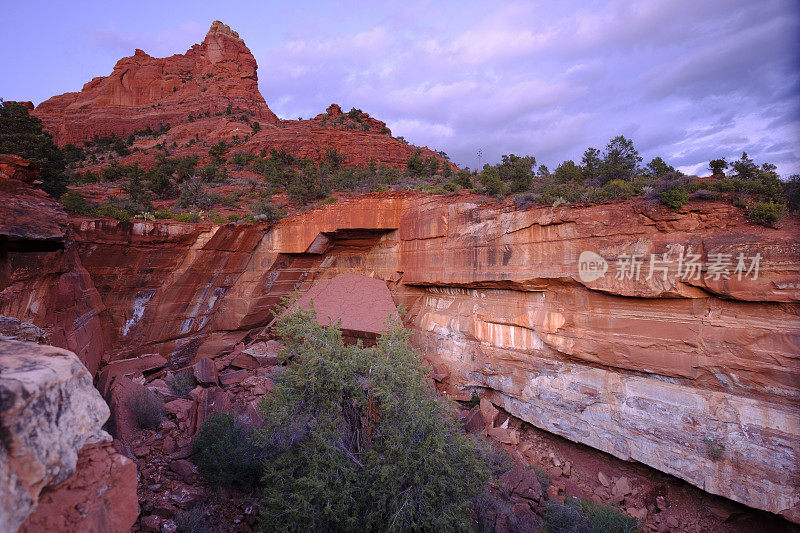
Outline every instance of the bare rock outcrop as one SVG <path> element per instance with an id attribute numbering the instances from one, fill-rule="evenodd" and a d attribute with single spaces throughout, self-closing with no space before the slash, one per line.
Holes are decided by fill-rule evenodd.
<path id="1" fill-rule="evenodd" d="M 94 446 L 111 438 L 101 429 L 110 410 L 92 384 L 92 376 L 74 353 L 55 347 L 26 342 L 2 340 L 0 346 L 0 531 L 14 533 L 34 510 L 43 491 L 58 491 L 58 485 L 63 483 L 87 485 L 88 481 L 76 482 L 74 478 L 79 461 L 79 453 L 87 445 Z M 80 477 L 94 477 L 93 482 L 110 482 L 109 478 L 102 480 L 82 470 Z M 114 454 L 106 453 L 108 459 L 124 465 L 124 458 L 113 458 Z M 98 501 L 89 501 L 101 512 L 108 513 Z M 63 503 L 51 503 L 47 504 L 64 510 Z M 86 450 L 83 455 L 92 455 L 96 453 Z M 122 527 L 106 531 L 124 531 Z M 125 509 L 126 516 L 130 517 L 130 509 Z M 132 520 L 123 520 L 130 527 Z M 125 483 L 130 484 L 130 472 Z M 135 502 L 135 481 L 133 495 Z"/>
<path id="2" fill-rule="evenodd" d="M 456 166 L 428 147 L 418 148 L 392 136 L 385 123 L 363 112 L 343 113 L 338 105 L 332 104 L 326 112 L 308 120 L 280 120 L 268 107 L 258 88 L 257 64 L 252 54 L 238 34 L 225 24 L 215 20 L 202 43 L 193 45 L 185 54 L 156 59 L 137 49 L 133 56 L 120 59 L 109 76 L 96 78 L 84 85 L 83 90 L 55 96 L 43 102 L 33 111 L 60 146 L 70 143 L 79 145 L 95 136 L 115 135 L 123 137 L 148 128 L 162 132 L 157 138 L 137 142 L 138 151 L 123 158 L 123 162 L 151 165 L 158 155 L 157 144 L 173 146 L 172 154 L 180 156 L 194 155 L 206 160 L 210 146 L 219 142 L 236 143 L 238 151 L 259 154 L 263 150 L 283 150 L 296 157 L 321 160 L 331 148 L 344 156 L 343 165 L 364 167 L 372 163 L 376 165 L 404 166 L 409 158 L 418 151 L 421 157 L 436 159 L 441 165 Z"/>
<path id="3" fill-rule="evenodd" d="M 263 123 L 277 123 L 278 119 L 269 109 L 258 89 L 257 65 L 254 57 L 241 38 L 225 24 L 215 20 L 201 45 L 195 44 L 183 55 L 178 54 L 165 58 L 153 58 L 138 48 L 133 56 L 120 59 L 109 76 L 96 78 L 86 84 L 81 91 L 59 95 L 39 104 L 34 112 L 42 121 L 59 145 L 70 143 L 78 144 L 91 139 L 95 135 L 110 135 L 125 136 L 137 131 L 186 121 L 189 115 L 215 114 L 228 111 L 228 106 L 240 113 L 247 112 Z"/>

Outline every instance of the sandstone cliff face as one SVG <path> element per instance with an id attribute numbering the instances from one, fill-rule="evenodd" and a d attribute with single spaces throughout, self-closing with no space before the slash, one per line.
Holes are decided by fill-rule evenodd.
<path id="1" fill-rule="evenodd" d="M 92 138 L 94 134 L 125 136 L 148 127 L 155 128 L 160 124 L 175 124 L 186 121 L 189 115 L 224 112 L 229 105 L 249 113 L 264 123 L 276 124 L 279 120 L 268 108 L 258 89 L 257 66 L 256 61 L 242 39 L 227 26 L 217 21 L 213 23 L 203 42 L 190 48 L 185 54 L 162 58 L 154 58 L 137 49 L 134 55 L 118 61 L 111 75 L 94 79 L 85 85 L 81 91 L 56 96 L 40 104 L 34 111 L 61 146 L 70 143 L 79 144 Z"/>
<path id="2" fill-rule="evenodd" d="M 97 369 L 104 346 L 98 317 L 104 310 L 102 301 L 90 277 L 83 267 L 67 235 L 67 218 L 62 206 L 48 195 L 31 184 L 39 173 L 30 167 L 30 163 L 15 156 L 0 155 L 0 315 L 11 316 L 43 328 L 54 345 L 74 351 L 93 374 Z"/>
<path id="3" fill-rule="evenodd" d="M 407 323 L 414 331 L 413 341 L 432 363 L 448 370 L 445 386 L 452 396 L 467 400 L 473 390 L 531 424 L 626 459 L 635 460 L 682 478 L 710 492 L 799 521 L 800 410 L 799 343 L 800 253 L 796 238 L 800 231 L 797 219 L 788 217 L 779 231 L 751 225 L 734 208 L 721 204 L 695 203 L 676 213 L 638 201 L 623 204 L 517 210 L 485 203 L 467 196 L 448 198 L 394 193 L 366 195 L 290 217 L 268 230 L 239 225 L 215 226 L 75 220 L 74 236 L 81 260 L 108 308 L 106 334 L 109 359 L 156 352 L 177 363 L 219 352 L 271 318 L 269 307 L 294 288 L 307 289 L 316 280 L 350 272 L 386 279 L 396 301 L 408 307 Z M 588 250 L 607 260 L 607 275 L 586 282 L 579 273 L 579 257 Z M 678 274 L 678 261 L 700 254 L 701 276 Z M 637 279 L 625 273 L 624 258 L 632 253 L 646 260 Z M 716 276 L 718 253 L 728 259 L 727 276 Z M 654 275 L 648 276 L 651 256 L 670 263 L 665 274 L 656 260 Z M 738 255 L 745 257 L 745 270 L 736 273 Z M 759 271 L 748 270 L 758 253 Z"/>
<path id="4" fill-rule="evenodd" d="M 40 494 L 51 487 L 74 479 L 79 453 L 86 445 L 93 445 L 111 439 L 101 428 L 109 414 L 109 409 L 92 384 L 92 376 L 74 354 L 62 349 L 25 342 L 0 340 L 0 452 L 0 531 L 14 533 L 36 507 Z M 132 462 L 108 449 L 105 457 L 126 468 L 114 475 L 126 477 L 128 489 L 124 494 L 129 507 L 133 498 L 134 507 L 124 510 L 120 527 L 88 529 L 96 531 L 127 531 L 137 516 L 135 501 L 135 470 L 129 471 Z M 101 503 L 87 496 L 87 511 L 77 523 L 90 523 L 85 518 L 95 516 L 94 510 L 116 517 L 111 508 L 91 507 Z M 91 482 L 109 485 L 111 478 L 94 477 Z M 91 477 L 85 469 L 79 468 L 84 481 Z M 65 510 L 61 504 L 49 504 L 60 513 Z M 96 453 L 90 447 L 83 455 Z M 32 526 L 29 531 L 43 531 Z"/>

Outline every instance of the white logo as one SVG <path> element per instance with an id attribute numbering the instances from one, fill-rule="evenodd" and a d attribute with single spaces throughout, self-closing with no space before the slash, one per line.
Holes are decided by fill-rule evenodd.
<path id="1" fill-rule="evenodd" d="M 586 250 L 582 252 L 579 257 L 579 277 L 582 281 L 587 282 L 594 281 L 604 276 L 608 270 L 608 263 L 603 257 L 594 252 Z"/>

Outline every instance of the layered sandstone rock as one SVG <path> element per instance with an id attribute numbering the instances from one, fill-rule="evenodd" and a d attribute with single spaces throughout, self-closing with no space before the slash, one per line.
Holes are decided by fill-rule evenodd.
<path id="1" fill-rule="evenodd" d="M 777 230 L 752 225 L 732 205 L 694 202 L 677 213 L 637 200 L 621 204 L 517 210 L 468 196 L 444 197 L 391 193 L 353 198 L 286 218 L 268 230 L 251 226 L 73 220 L 74 249 L 107 310 L 102 316 L 108 361 L 157 352 L 175 367 L 230 351 L 246 334 L 259 331 L 272 317 L 271 306 L 296 288 L 306 291 L 315 281 L 350 272 L 387 281 L 395 301 L 406 306 L 414 343 L 423 351 L 446 390 L 456 398 L 469 399 L 473 392 L 535 426 L 677 476 L 711 492 L 798 520 L 800 441 L 799 313 L 800 285 L 800 221 L 790 215 Z M 606 263 L 604 275 L 585 276 L 580 259 L 587 250 Z M 685 271 L 692 255 L 699 255 L 700 276 Z M 631 254 L 642 260 L 638 277 L 628 273 Z M 721 272 L 719 253 L 730 263 Z M 737 273 L 740 253 L 745 267 Z"/>
<path id="2" fill-rule="evenodd" d="M 92 376 L 73 353 L 58 348 L 27 342 L 0 340 L 0 445 L 0 531 L 14 532 L 33 510 L 43 489 L 66 481 L 75 473 L 79 451 L 86 445 L 100 442 L 109 438 L 101 428 L 109 414 L 109 409 L 92 385 Z"/>
<path id="3" fill-rule="evenodd" d="M 418 149 L 423 158 L 431 157 L 455 169 L 454 165 L 427 147 L 419 148 L 392 137 L 385 123 L 363 113 L 351 117 L 333 103 L 324 114 L 309 120 L 279 120 L 268 107 L 258 88 L 257 63 L 239 35 L 221 22 L 215 21 L 201 44 L 192 46 L 185 54 L 156 59 L 137 49 L 133 56 L 119 60 L 110 76 L 94 78 L 79 91 L 55 96 L 40 104 L 34 111 L 60 146 L 70 143 L 79 145 L 95 136 L 115 135 L 124 137 L 147 128 L 161 131 L 162 126 L 171 125 L 170 129 L 155 138 L 137 141 L 138 151 L 123 158 L 123 162 L 151 165 L 161 153 L 154 147 L 158 144 L 172 147 L 171 153 L 179 156 L 196 155 L 207 160 L 209 147 L 221 141 L 237 144 L 236 151 L 259 154 L 263 150 L 283 150 L 298 158 L 323 159 L 327 150 L 333 149 L 345 156 L 344 165 L 355 166 L 380 165 L 403 166 Z M 259 129 L 253 129 L 253 122 L 259 122 Z"/>
<path id="4" fill-rule="evenodd" d="M 137 49 L 133 56 L 119 60 L 110 76 L 95 78 L 84 86 L 82 91 L 56 96 L 40 104 L 34 111 L 61 146 L 70 143 L 79 144 L 95 135 L 109 135 L 126 136 L 136 131 L 186 121 L 189 115 L 217 114 L 227 111 L 229 106 L 238 113 L 247 112 L 263 123 L 275 124 L 279 120 L 268 108 L 258 89 L 257 66 L 256 61 L 242 39 L 226 25 L 215 21 L 201 44 L 192 46 L 185 54 L 156 59 Z"/>
<path id="5" fill-rule="evenodd" d="M 464 196 L 449 198 L 393 193 L 358 197 L 284 219 L 269 231 L 234 225 L 220 226 L 76 221 L 75 233 L 85 266 L 106 299 L 115 331 L 111 358 L 156 352 L 177 363 L 219 353 L 271 318 L 270 306 L 297 287 L 305 291 L 314 281 L 354 272 L 387 281 L 396 301 L 406 306 L 415 344 L 422 349 L 451 396 L 467 400 L 473 391 L 535 426 L 675 475 L 709 491 L 798 520 L 798 478 L 793 467 L 800 459 L 800 368 L 796 356 L 799 347 L 800 251 L 796 239 L 800 225 L 795 217 L 786 218 L 778 230 L 751 225 L 732 205 L 695 202 L 678 213 L 642 201 L 586 207 L 537 208 L 520 211 Z M 607 262 L 606 275 L 588 281 L 580 273 L 579 257 L 587 249 Z M 679 258 L 699 253 L 702 270 L 698 278 L 678 273 Z M 645 259 L 637 279 L 626 274 L 624 258 L 634 253 Z M 717 253 L 730 259 L 727 276 L 715 276 Z M 649 277 L 650 256 L 670 264 L 665 273 L 657 260 Z M 739 253 L 747 260 L 740 280 L 736 270 Z M 760 253 L 758 274 L 748 267 Z"/>
<path id="6" fill-rule="evenodd" d="M 92 373 L 96 371 L 104 348 L 99 316 L 103 311 L 103 305 L 93 283 L 67 238 L 67 218 L 62 206 L 48 195 L 32 185 L 39 173 L 30 163 L 15 156 L 0 155 L 0 268 L 0 314 L 31 322 L 46 331 L 51 343 L 76 352 Z"/>

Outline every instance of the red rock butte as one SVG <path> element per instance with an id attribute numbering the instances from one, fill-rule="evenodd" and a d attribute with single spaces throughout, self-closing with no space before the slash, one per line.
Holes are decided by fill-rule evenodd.
<path id="1" fill-rule="evenodd" d="M 362 112 L 347 125 L 343 119 L 347 117 L 335 103 L 326 112 L 310 120 L 280 120 L 269 108 L 258 88 L 257 62 L 243 40 L 225 24 L 215 20 L 201 44 L 195 44 L 185 53 L 157 59 L 138 49 L 133 56 L 120 59 L 109 76 L 96 78 L 85 84 L 81 92 L 71 92 L 52 97 L 38 105 L 33 111 L 60 146 L 71 144 L 80 145 L 96 136 L 114 135 L 122 137 L 150 128 L 156 130 L 168 125 L 172 127 L 157 140 L 167 145 L 180 144 L 179 154 L 207 156 L 209 144 L 246 138 L 236 150 L 253 153 L 273 148 L 286 151 L 299 158 L 321 159 L 329 148 L 344 154 L 348 165 L 367 166 L 372 160 L 376 164 L 403 165 L 418 148 L 393 137 L 386 124 Z M 445 164 L 445 159 L 429 148 L 420 148 L 423 157 L 433 157 Z M 132 160 L 146 163 L 155 157 L 140 153 L 131 156 Z M 238 119 L 243 115 L 260 126 L 257 131 Z M 190 146 L 192 138 L 204 141 Z"/>

